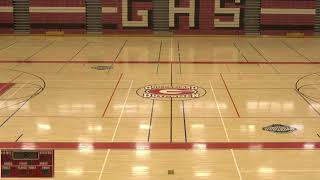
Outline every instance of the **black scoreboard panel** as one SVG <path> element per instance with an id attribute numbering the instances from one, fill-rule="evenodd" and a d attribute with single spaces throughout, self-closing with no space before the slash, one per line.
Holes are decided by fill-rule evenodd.
<path id="1" fill-rule="evenodd" d="M 53 177 L 54 173 L 54 150 L 9 150 L 1 150 L 1 177 L 28 177 Z"/>
<path id="2" fill-rule="evenodd" d="M 39 158 L 39 152 L 37 151 L 13 151 L 13 160 L 38 160 Z"/>

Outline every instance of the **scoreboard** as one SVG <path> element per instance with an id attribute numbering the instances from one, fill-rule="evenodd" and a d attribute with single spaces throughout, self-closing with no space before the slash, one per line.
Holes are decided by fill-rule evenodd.
<path id="1" fill-rule="evenodd" d="M 13 178 L 18 177 L 22 178 L 23 177 L 53 177 L 54 173 L 54 150 L 14 150 L 1 150 L 1 177 L 4 178 L 8 177 L 8 178 L 12 177 Z"/>

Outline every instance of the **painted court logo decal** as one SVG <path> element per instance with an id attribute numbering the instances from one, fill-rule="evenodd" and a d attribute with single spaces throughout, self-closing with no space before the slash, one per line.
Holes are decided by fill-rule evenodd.
<path id="1" fill-rule="evenodd" d="M 297 130 L 297 128 L 285 125 L 279 124 L 273 124 L 262 128 L 263 130 L 276 133 L 289 133 L 293 132 Z"/>
<path id="2" fill-rule="evenodd" d="M 91 67 L 91 69 L 100 70 L 110 70 L 114 67 L 110 66 L 93 66 L 95 67 Z"/>
<path id="3" fill-rule="evenodd" d="M 192 99 L 199 98 L 205 95 L 206 93 L 205 89 L 202 88 L 197 86 L 192 85 L 176 84 L 161 84 L 157 85 L 149 85 L 144 87 L 137 90 L 137 94 L 142 97 L 145 98 L 157 100 L 188 100 Z"/>

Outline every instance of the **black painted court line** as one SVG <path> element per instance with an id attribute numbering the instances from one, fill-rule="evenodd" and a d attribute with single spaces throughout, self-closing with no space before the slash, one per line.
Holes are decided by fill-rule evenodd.
<path id="1" fill-rule="evenodd" d="M 223 118 L 227 118 L 244 119 L 249 119 L 260 118 L 260 119 L 264 118 L 268 119 L 281 118 L 290 118 L 295 119 L 299 118 L 308 119 L 320 118 L 319 116 L 300 117 L 296 116 L 274 116 L 270 117 L 254 116 L 243 116 L 239 117 L 235 116 L 222 116 L 222 119 Z M 95 117 L 77 116 L 44 116 L 47 117 L 55 117 L 59 118 L 63 117 L 70 118 L 102 118 L 100 117 Z M 220 116 L 191 116 L 193 117 L 188 117 L 189 119 L 192 118 L 197 118 L 197 119 L 201 118 L 205 119 L 216 118 L 218 119 L 221 118 Z M 129 118 L 148 118 L 148 116 L 129 116 L 131 117 L 126 117 Z M 156 118 L 170 118 L 170 116 L 156 116 Z M 105 118 L 118 118 L 118 116 L 105 116 Z M 171 118 L 183 118 L 183 116 L 174 116 Z M 44 117 L 42 116 L 27 116 L 30 117 Z M 19 117 L 26 117 L 24 116 L 16 116 Z M 0 116 L 1 117 L 6 117 L 4 116 Z"/>
<path id="2" fill-rule="evenodd" d="M 273 62 L 275 61 L 270 62 L 262 61 L 264 62 L 258 61 L 251 61 L 247 62 L 241 61 L 230 61 L 222 60 L 218 61 L 208 60 L 186 61 L 180 61 L 182 62 L 174 61 L 148 61 L 150 60 L 142 61 L 137 61 L 133 60 L 127 61 L 117 61 L 115 62 L 111 60 L 91 61 L 86 60 L 72 61 L 71 62 L 67 61 L 48 60 L 36 61 L 27 61 L 7 60 L 0 60 L 0 64 L 4 63 L 29 64 L 61 64 L 65 63 L 76 64 L 111 64 L 111 63 L 118 64 L 158 64 L 156 63 L 165 64 L 179 64 L 177 63 L 186 64 L 237 64 L 241 65 L 252 64 L 269 64 L 271 65 L 276 64 L 295 65 L 302 64 L 300 65 L 305 65 L 320 64 L 320 61 L 314 61 L 310 62 L 304 61 L 281 61 Z M 281 73 L 284 74 L 297 74 L 295 73 Z M 219 74 L 217 73 L 212 73 L 215 74 Z M 267 74 L 269 73 L 265 73 L 263 74 Z"/>
<path id="3" fill-rule="evenodd" d="M 183 111 L 183 116 L 184 126 L 184 130 L 185 142 L 187 143 L 188 142 L 187 139 L 187 132 L 186 121 L 185 110 L 184 101 L 182 101 Z"/>
<path id="4" fill-rule="evenodd" d="M 259 51 L 251 42 L 247 40 L 248 44 L 257 52 L 258 52 L 258 53 L 262 58 L 263 56 L 263 59 L 267 62 L 269 62 L 267 58 L 262 54 L 263 53 Z"/>
<path id="5" fill-rule="evenodd" d="M 21 64 L 17 63 L 11 68 L 8 69 L 13 70 L 20 66 L 20 65 Z"/>
<path id="6" fill-rule="evenodd" d="M 41 52 L 43 50 L 50 46 L 55 42 L 57 41 L 53 41 L 49 43 L 48 44 L 41 48 L 30 56 L 23 60 L 24 61 L 28 61 L 29 60 L 37 54 Z"/>
<path id="7" fill-rule="evenodd" d="M 126 44 L 128 40 L 125 40 L 124 44 L 122 46 L 118 52 L 113 62 L 113 64 L 114 64 L 121 53 Z"/>
<path id="8" fill-rule="evenodd" d="M 19 73 L 21 74 L 17 74 L 19 75 L 14 78 L 15 79 L 10 80 L 10 82 L 12 82 L 16 80 L 24 74 L 24 72 Z"/>
<path id="9" fill-rule="evenodd" d="M 80 53 L 83 49 L 89 45 L 89 42 L 85 42 L 87 43 L 82 47 L 81 47 L 77 53 L 68 60 L 71 61 L 79 54 L 80 54 Z"/>
<path id="10" fill-rule="evenodd" d="M 85 89 L 90 90 L 112 90 L 115 88 L 111 87 L 100 87 L 102 88 L 96 87 L 87 87 L 83 88 L 81 87 L 82 90 L 87 90 Z M 79 90 L 79 87 L 64 87 L 56 86 L 54 87 L 49 87 L 46 89 L 70 89 Z M 120 88 L 116 88 L 120 90 L 120 89 L 123 90 L 128 90 L 128 88 L 122 87 Z M 30 88 L 32 87 L 27 87 Z"/>
<path id="11" fill-rule="evenodd" d="M 122 46 L 118 52 L 116 56 L 112 62 L 111 64 L 111 68 L 109 69 L 108 69 L 107 73 L 108 73 L 112 70 L 114 65 L 116 62 L 116 61 L 124 48 L 128 40 L 125 40 L 124 44 Z"/>
<path id="12" fill-rule="evenodd" d="M 308 119 L 320 118 L 319 116 L 310 116 L 306 117 L 300 116 L 274 116 L 270 117 L 266 116 L 244 116 L 239 117 L 235 116 L 222 116 L 222 118 L 233 118 L 242 119 L 261 118 L 271 119 L 276 118 L 290 118 L 295 119 L 299 118 Z M 88 118 L 101 118 L 101 115 L 100 117 L 98 116 L 46 116 L 44 117 L 57 118 L 77 118 L 81 119 Z M 193 116 L 187 118 L 202 118 L 206 119 L 215 118 L 220 118 L 220 116 Z M 126 117 L 129 118 L 147 118 L 150 116 L 129 116 L 131 117 Z M 40 118 L 45 116 L 27 116 L 27 117 L 33 118 Z M 170 116 L 156 116 L 156 118 L 170 118 Z M 118 118 L 118 116 L 105 116 L 106 119 L 106 117 L 111 118 Z M 173 116 L 173 118 L 183 118 L 183 116 Z M 17 117 L 26 117 L 26 116 L 20 115 L 21 116 L 14 116 Z M 8 116 L 0 115 L 0 117 L 6 117 Z M 153 117 L 155 117 L 154 115 Z"/>
<path id="13" fill-rule="evenodd" d="M 35 94 L 37 94 L 38 91 L 42 89 L 40 88 L 35 92 L 37 93 L 34 93 L 34 95 L 30 96 L 27 100 L 23 102 L 21 106 L 12 113 L 5 121 L 0 124 L 0 128 L 6 124 L 20 109 L 31 99 L 34 97 Z"/>
<path id="14" fill-rule="evenodd" d="M 23 135 L 22 133 L 15 141 L 16 142 L 20 141 L 19 140 Z"/>
<path id="15" fill-rule="evenodd" d="M 173 102 L 172 97 L 170 99 L 170 143 L 172 143 L 173 135 L 172 136 L 173 130 L 173 126 L 172 128 L 173 122 L 173 104 L 172 106 Z M 170 84 L 172 88 L 173 82 L 173 77 L 172 66 L 172 62 L 170 65 Z"/>
<path id="16" fill-rule="evenodd" d="M 181 60 L 180 47 L 180 41 L 178 41 L 178 59 L 179 57 L 178 61 L 179 59 L 179 64 L 180 74 L 182 74 L 182 69 Z"/>
<path id="17" fill-rule="evenodd" d="M 257 51 L 258 53 L 262 58 L 263 56 L 263 58 L 266 62 L 266 63 L 270 64 L 273 69 L 274 69 L 276 73 L 280 74 L 280 72 L 272 65 L 275 64 L 271 62 L 261 53 L 263 52 L 259 52 L 261 51 L 257 49 L 251 42 L 247 40 L 247 41 L 250 45 L 251 47 L 255 49 L 256 53 Z M 308 63 L 307 61 L 306 63 Z"/>
<path id="18" fill-rule="evenodd" d="M 22 73 L 18 76 L 16 78 L 20 76 L 22 74 L 28 74 L 38 78 L 42 81 L 43 85 L 43 87 L 39 86 L 41 87 L 26 100 L 23 102 L 24 101 L 17 103 L 19 104 L 14 104 L 17 105 L 22 103 L 22 105 L 11 114 L 0 126 L 0 128 L 12 118 L 26 103 L 34 97 L 35 97 L 41 93 L 46 87 L 46 83 L 42 77 L 41 79 L 41 77 L 34 74 L 29 73 L 27 72 L 14 70 L 14 71 L 19 72 L 20 72 Z"/>
<path id="19" fill-rule="evenodd" d="M 303 98 L 306 103 L 310 105 L 308 106 L 311 106 L 314 111 L 320 116 L 320 112 L 312 105 L 313 104 L 309 102 L 298 90 L 294 89 L 294 90 L 299 96 Z"/>
<path id="20" fill-rule="evenodd" d="M 86 47 L 90 44 L 89 43 L 88 41 L 83 47 L 81 47 L 79 51 L 68 60 L 69 62 L 64 63 L 62 67 L 55 73 L 57 73 L 61 72 L 62 69 L 71 61 Z"/>
<path id="21" fill-rule="evenodd" d="M 152 104 L 151 113 L 149 123 L 148 138 L 148 142 L 150 142 L 150 138 L 152 125 L 153 117 L 154 106 L 154 102 L 155 102 L 153 98 Z"/>
<path id="22" fill-rule="evenodd" d="M 174 142 L 173 141 L 173 105 L 172 96 L 170 99 L 170 143 Z"/>
<path id="23" fill-rule="evenodd" d="M 21 42 L 20 41 L 16 41 L 14 42 L 9 45 L 5 47 L 0 49 L 0 51 L 7 49 L 11 47 L 17 43 L 17 42 Z"/>
<path id="24" fill-rule="evenodd" d="M 159 52 L 158 57 L 158 61 L 156 74 L 157 73 L 158 75 L 160 62 L 162 47 L 162 41 L 161 39 Z"/>
<path id="25" fill-rule="evenodd" d="M 246 62 L 250 62 L 248 60 L 241 51 L 239 46 L 238 46 L 236 42 L 233 42 L 233 44 L 236 48 L 240 54 L 242 56 L 243 56 Z"/>
<path id="26" fill-rule="evenodd" d="M 245 116 L 238 117 L 234 116 L 223 116 L 221 117 L 225 119 L 255 119 L 259 118 L 261 119 L 265 118 L 266 119 L 283 118 L 287 118 L 298 119 L 296 118 L 309 119 L 320 118 L 319 116 L 311 116 L 307 117 L 297 116 L 272 116 L 274 117 L 249 116 L 251 117 Z M 46 116 L 44 117 L 57 118 L 75 118 L 84 119 L 86 118 L 93 119 L 101 118 L 101 115 L 100 117 L 98 116 Z M 219 116 L 205 116 L 207 117 L 199 116 L 195 116 L 191 117 L 187 117 L 189 118 L 193 118 L 197 119 L 202 118 L 206 119 L 215 118 L 217 119 L 222 118 Z M 127 118 L 148 118 L 148 116 L 131 116 Z M 171 117 L 169 116 L 157 116 L 156 118 L 162 119 L 167 118 L 167 119 Z M 45 116 L 27 116 L 30 118 L 40 118 Z M 103 118 L 118 118 L 118 116 L 106 116 Z M 181 116 L 174 116 L 171 118 L 184 118 Z M 25 116 L 14 116 L 17 117 L 27 117 Z M 8 117 L 6 116 L 0 115 L 0 117 Z"/>
<path id="27" fill-rule="evenodd" d="M 309 58 L 300 53 L 299 51 L 292 47 L 287 43 L 285 41 L 281 40 L 282 43 L 290 49 L 294 51 L 296 53 L 305 58 L 308 62 L 312 62 Z"/>
<path id="28" fill-rule="evenodd" d="M 266 117 L 257 116 L 253 116 L 249 117 L 245 116 L 242 116 L 239 118 L 235 116 L 222 116 L 222 118 L 231 118 L 245 119 L 260 118 L 260 119 L 264 118 L 268 119 L 281 118 L 291 118 L 295 119 L 300 118 L 309 119 L 320 118 L 319 116 L 310 116 L 306 117 L 300 116 L 291 116 L 293 117 L 287 116 L 274 116 L 270 117 L 264 116 Z M 46 116 L 44 117 L 57 118 L 77 118 L 81 119 L 88 118 L 102 118 L 98 116 Z M 206 119 L 213 118 L 221 118 L 220 116 L 205 116 L 207 117 L 199 116 L 188 117 L 190 118 L 202 118 Z M 145 116 L 131 116 L 127 118 L 148 118 Z M 27 116 L 30 118 L 40 118 L 45 116 Z M 105 116 L 105 118 L 118 118 L 118 116 Z M 158 116 L 155 118 L 171 118 L 168 116 Z M 173 118 L 182 118 L 184 117 L 178 116 L 173 116 Z M 0 115 L 0 117 L 6 117 L 8 116 Z M 27 117 L 25 116 L 14 116 L 17 117 Z"/>

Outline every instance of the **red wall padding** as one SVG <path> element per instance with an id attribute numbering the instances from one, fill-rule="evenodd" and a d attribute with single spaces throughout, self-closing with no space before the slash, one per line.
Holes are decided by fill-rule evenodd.
<path id="1" fill-rule="evenodd" d="M 0 7 L 12 7 L 12 1 L 10 0 L 1 0 L 0 3 Z"/>
<path id="2" fill-rule="evenodd" d="M 286 14 L 262 14 L 261 17 L 261 24 L 276 25 L 313 25 L 314 23 L 314 15 L 298 15 L 292 14 L 294 15 L 288 14 L 290 15 Z"/>
<path id="3" fill-rule="evenodd" d="M 85 1 L 83 0 L 30 0 L 30 6 L 33 7 L 85 7 Z"/>
<path id="4" fill-rule="evenodd" d="M 280 9 L 278 8 L 289 9 L 314 9 L 316 4 L 316 2 L 312 0 L 313 1 L 307 0 L 262 0 L 261 4 L 261 8 L 275 8 Z"/>
<path id="5" fill-rule="evenodd" d="M 13 21 L 14 23 L 13 16 L 13 12 L 0 12 L 0 33 L 13 33 Z M 0 7 L 12 7 L 12 1 L 10 0 L 0 0 Z"/>
<path id="6" fill-rule="evenodd" d="M 262 0 L 262 10 L 280 9 L 274 13 L 269 13 L 262 12 L 261 17 L 261 33 L 269 35 L 283 35 L 289 32 L 303 32 L 307 34 L 313 34 L 314 25 L 315 21 L 315 14 L 309 14 L 309 10 L 315 11 L 316 5 L 315 0 L 289 0 L 291 1 L 285 0 Z M 303 14 L 298 14 L 293 11 L 296 10 L 303 11 Z M 288 13 L 283 14 L 284 10 Z"/>
<path id="7" fill-rule="evenodd" d="M 123 29 L 122 26 L 121 21 L 122 23 L 122 11 L 121 0 L 102 0 L 102 7 L 115 7 L 117 8 L 117 12 L 115 13 L 103 13 L 102 16 L 103 32 L 106 33 L 117 33 L 119 30 L 119 32 Z"/>
<path id="8" fill-rule="evenodd" d="M 85 8 L 85 0 L 30 0 L 30 7 L 35 8 L 39 7 L 42 8 L 51 7 L 49 8 L 56 7 L 61 7 L 65 8 L 64 12 L 32 12 L 32 8 L 30 11 L 31 31 L 33 33 L 42 33 L 48 31 L 63 31 L 66 33 L 84 33 L 85 31 L 86 18 L 85 11 L 81 12 L 71 12 L 73 13 L 68 12 L 68 9 L 73 8 Z"/>

